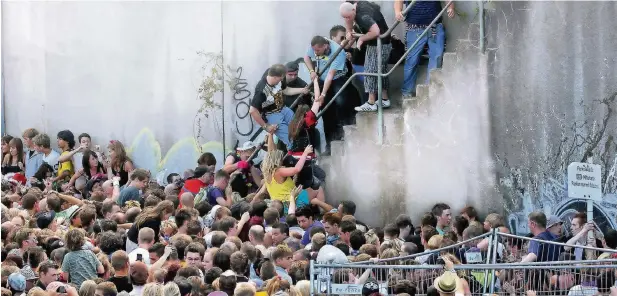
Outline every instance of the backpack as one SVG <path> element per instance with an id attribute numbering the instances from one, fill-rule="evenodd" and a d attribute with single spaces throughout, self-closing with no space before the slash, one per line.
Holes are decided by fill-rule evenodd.
<path id="1" fill-rule="evenodd" d="M 201 188 L 199 192 L 195 194 L 194 200 L 194 204 L 197 204 L 203 201 L 204 201 L 204 196 L 206 202 L 209 202 L 208 197 L 210 194 L 210 192 L 215 188 L 211 185 L 208 186 L 204 188 Z M 189 191 L 185 189 L 185 191 L 191 192 Z"/>

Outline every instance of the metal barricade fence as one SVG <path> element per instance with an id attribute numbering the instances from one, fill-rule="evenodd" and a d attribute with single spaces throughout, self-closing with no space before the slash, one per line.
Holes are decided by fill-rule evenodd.
<path id="1" fill-rule="evenodd" d="M 609 293 L 610 287 L 616 285 L 617 260 L 601 260 L 596 263 L 592 260 L 574 264 L 570 261 L 554 262 L 547 264 L 530 263 L 524 264 L 476 264 L 455 265 L 454 269 L 460 279 L 460 293 L 466 295 L 524 295 L 526 291 L 535 291 L 537 295 L 593 295 Z M 364 282 L 369 278 L 376 281 L 379 285 L 381 295 L 389 295 L 402 292 L 398 289 L 407 289 L 410 285 L 415 287 L 416 295 L 425 295 L 436 279 L 445 272 L 442 265 L 399 265 L 377 264 L 372 265 L 352 264 L 324 264 L 312 263 L 311 295 L 361 295 Z M 491 271 L 489 278 L 484 277 L 485 271 Z M 483 292 L 484 288 L 491 289 L 490 293 Z"/>
<path id="2" fill-rule="evenodd" d="M 456 265 L 457 273 L 467 284 L 470 295 L 501 294 L 515 295 L 530 289 L 540 294 L 565 295 L 570 291 L 575 295 L 586 295 L 591 290 L 603 293 L 613 285 L 617 285 L 617 258 L 613 259 L 596 259 L 601 253 L 607 258 L 612 254 L 617 254 L 617 250 L 583 246 L 576 246 L 502 233 L 494 230 L 489 233 L 448 246 L 422 253 L 378 260 L 357 262 L 350 264 L 332 264 L 311 262 L 310 270 L 311 295 L 359 295 L 362 291 L 362 285 L 368 277 L 375 280 L 379 283 L 382 294 L 388 295 L 396 285 L 403 287 L 409 284 L 414 286 L 417 294 L 425 294 L 436 278 L 443 273 L 443 265 L 439 265 L 437 259 L 441 256 L 449 256 Z M 535 241 L 542 245 L 545 251 L 554 248 L 561 251 L 565 248 L 580 249 L 589 254 L 594 256 L 592 260 L 575 260 L 577 256 L 559 256 L 557 260 L 546 262 L 521 263 L 521 259 L 526 255 L 529 243 Z M 466 243 L 476 246 L 480 243 L 484 245 L 484 250 L 465 247 Z"/>

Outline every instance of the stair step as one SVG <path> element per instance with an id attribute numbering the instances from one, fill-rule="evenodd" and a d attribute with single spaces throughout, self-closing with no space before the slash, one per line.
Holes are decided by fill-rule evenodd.
<path id="1" fill-rule="evenodd" d="M 394 145 L 403 144 L 404 140 L 404 112 L 397 112 L 384 117 L 384 144 L 389 145 Z"/>
<path id="2" fill-rule="evenodd" d="M 435 83 L 442 84 L 444 83 L 443 76 L 443 70 L 440 68 L 435 68 L 430 71 L 430 82 L 431 84 Z"/>
<path id="3" fill-rule="evenodd" d="M 342 156 L 345 155 L 345 142 L 343 141 L 331 141 L 330 145 L 331 147 L 331 156 L 335 158 L 338 156 Z"/>
<path id="4" fill-rule="evenodd" d="M 358 129 L 356 125 L 346 125 L 348 126 L 343 126 L 344 136 L 345 142 L 352 141 L 354 141 L 356 138 L 357 133 L 358 135 Z"/>
<path id="5" fill-rule="evenodd" d="M 429 98 L 429 86 L 425 84 L 418 84 L 416 87 L 416 97 L 420 99 L 420 100 Z"/>
<path id="6" fill-rule="evenodd" d="M 455 68 L 458 63 L 458 58 L 457 54 L 452 52 L 447 52 L 449 53 L 444 53 L 443 57 L 442 68 L 446 70 L 453 69 Z"/>

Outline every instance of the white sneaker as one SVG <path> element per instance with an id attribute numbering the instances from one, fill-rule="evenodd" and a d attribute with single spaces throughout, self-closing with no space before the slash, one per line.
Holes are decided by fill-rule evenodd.
<path id="1" fill-rule="evenodd" d="M 384 108 L 388 108 L 392 105 L 391 104 L 389 100 L 383 100 L 382 98 L 382 107 Z"/>
<path id="2" fill-rule="evenodd" d="M 355 111 L 360 112 L 376 112 L 377 110 L 378 109 L 376 104 L 370 104 L 367 102 L 362 105 L 357 107 L 355 107 Z"/>

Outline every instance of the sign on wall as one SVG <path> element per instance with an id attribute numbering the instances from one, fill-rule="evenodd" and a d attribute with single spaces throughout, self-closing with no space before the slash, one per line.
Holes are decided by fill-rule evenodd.
<path id="1" fill-rule="evenodd" d="M 602 202 L 601 177 L 601 167 L 600 165 L 585 163 L 573 162 L 568 167 L 568 179 L 567 183 L 568 193 L 568 197 L 572 198 L 589 199 L 599 202 Z"/>

